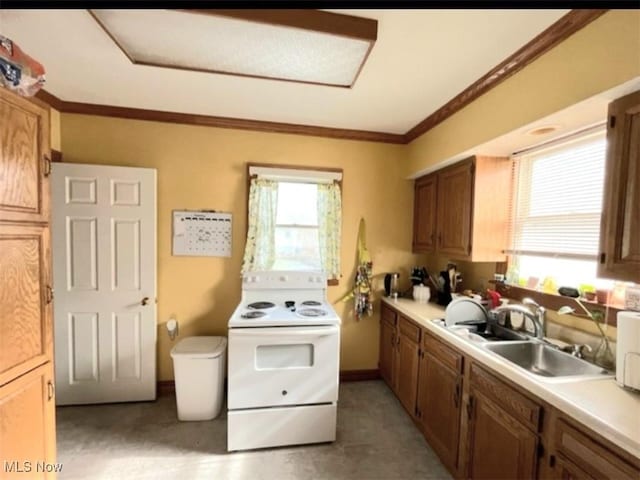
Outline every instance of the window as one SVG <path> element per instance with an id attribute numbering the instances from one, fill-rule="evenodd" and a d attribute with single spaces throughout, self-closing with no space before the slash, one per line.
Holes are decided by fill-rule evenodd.
<path id="1" fill-rule="evenodd" d="M 342 177 L 342 172 L 272 167 L 249 166 L 251 180 L 249 191 L 248 232 L 242 271 L 285 270 L 324 271 L 330 280 L 338 279 L 340 272 L 341 207 L 340 181 Z"/>
<path id="2" fill-rule="evenodd" d="M 317 184 L 309 183 L 295 183 L 279 182 L 275 232 L 275 259 L 272 269 L 277 270 L 321 270 L 321 264 L 319 250 L 317 196 L 318 191 Z"/>
<path id="3" fill-rule="evenodd" d="M 511 248 L 506 252 L 510 255 L 507 282 L 534 288 L 540 286 L 554 293 L 558 286 L 595 285 L 596 278 L 606 147 L 605 131 L 602 126 L 596 130 L 540 148 L 518 156 L 515 165 L 515 192 L 511 228 Z"/>

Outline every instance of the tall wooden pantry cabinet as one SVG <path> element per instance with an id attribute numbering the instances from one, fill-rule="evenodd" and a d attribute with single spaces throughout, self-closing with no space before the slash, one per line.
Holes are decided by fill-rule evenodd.
<path id="1" fill-rule="evenodd" d="M 0 478 L 53 478 L 52 474 L 39 467 L 55 461 L 55 419 L 52 310 L 53 293 L 51 284 L 50 217 L 49 176 L 51 169 L 51 155 L 49 143 L 49 110 L 0 87 Z"/>

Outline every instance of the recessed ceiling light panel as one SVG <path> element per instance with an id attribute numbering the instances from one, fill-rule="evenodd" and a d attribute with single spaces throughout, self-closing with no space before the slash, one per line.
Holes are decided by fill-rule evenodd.
<path id="1" fill-rule="evenodd" d="M 336 86 L 352 87 L 377 37 L 377 21 L 368 19 L 314 10 L 237 10 L 233 11 L 215 10 L 182 11 L 172 10 L 93 10 L 89 12 L 133 63 L 154 66 Z"/>

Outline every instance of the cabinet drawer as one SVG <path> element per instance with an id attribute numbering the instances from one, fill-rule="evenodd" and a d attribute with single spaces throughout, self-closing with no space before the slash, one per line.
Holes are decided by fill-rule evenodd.
<path id="1" fill-rule="evenodd" d="M 602 479 L 631 480 L 640 478 L 638 470 L 623 460 L 582 432 L 560 419 L 556 425 L 555 444 L 557 451 L 576 464 L 594 478 Z"/>
<path id="2" fill-rule="evenodd" d="M 541 412 L 541 407 L 537 404 L 516 390 L 478 366 L 474 362 L 471 366 L 471 384 L 478 390 L 494 401 L 515 418 L 522 422 L 527 427 L 537 432 L 539 428 Z"/>
<path id="3" fill-rule="evenodd" d="M 386 305 L 387 304 L 382 303 L 381 312 L 381 320 L 395 326 L 397 322 L 397 315 L 395 311 Z"/>
<path id="4" fill-rule="evenodd" d="M 431 335 L 425 334 L 423 344 L 426 351 L 429 352 L 439 360 L 446 366 L 457 373 L 462 373 L 463 363 L 463 356 L 459 353 Z"/>
<path id="5" fill-rule="evenodd" d="M 416 343 L 419 343 L 421 331 L 419 327 L 409 320 L 401 315 L 399 317 L 399 330 L 401 335 Z"/>

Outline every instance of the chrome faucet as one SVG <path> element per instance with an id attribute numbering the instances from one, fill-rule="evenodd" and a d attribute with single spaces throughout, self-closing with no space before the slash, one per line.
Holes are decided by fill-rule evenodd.
<path id="1" fill-rule="evenodd" d="M 522 300 L 522 303 L 530 307 L 533 307 L 534 311 L 542 330 L 542 339 L 547 335 L 547 328 L 545 314 L 546 314 L 546 310 L 543 306 L 539 305 L 536 301 L 532 299 L 527 297 Z"/>
<path id="2" fill-rule="evenodd" d="M 519 313 L 531 320 L 534 326 L 534 334 L 537 339 L 544 340 L 544 328 L 542 324 L 538 315 L 533 313 L 531 310 L 522 305 L 514 305 L 508 304 L 497 307 L 491 311 L 496 315 L 503 313 L 508 313 L 512 312 Z"/>

